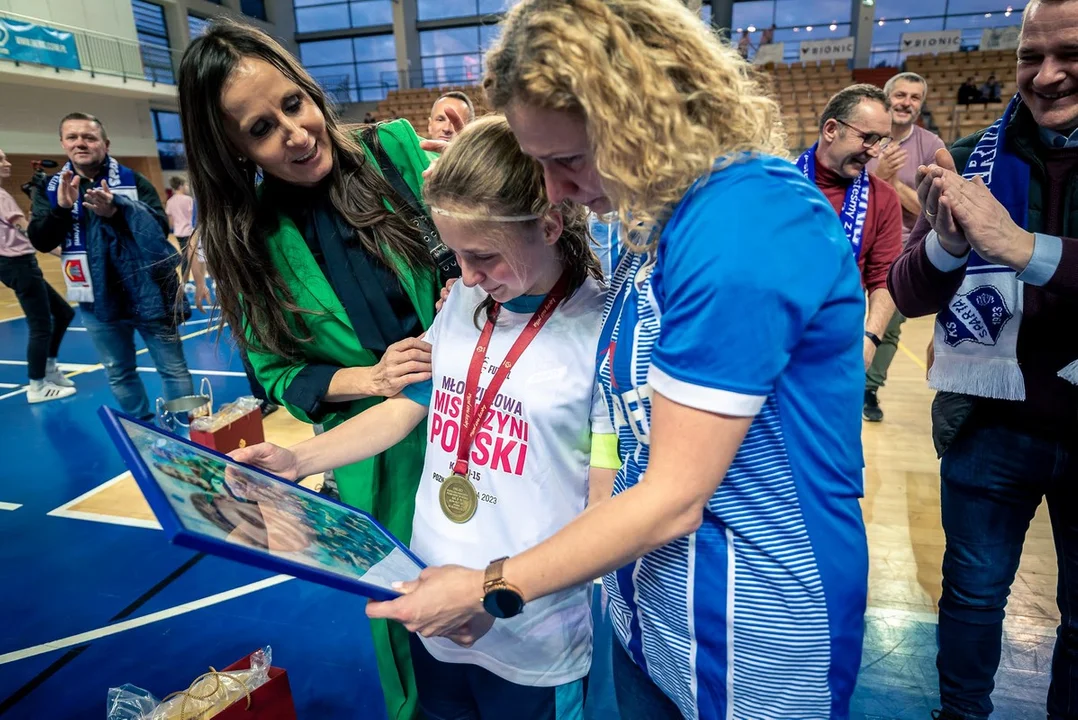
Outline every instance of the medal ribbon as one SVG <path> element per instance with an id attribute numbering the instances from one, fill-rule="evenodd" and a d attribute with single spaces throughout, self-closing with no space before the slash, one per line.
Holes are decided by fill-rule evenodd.
<path id="1" fill-rule="evenodd" d="M 534 339 L 566 295 L 568 283 L 568 274 L 564 272 L 555 285 L 532 316 L 498 368 L 487 388 L 481 401 L 475 401 L 483 365 L 501 305 L 495 303 L 484 326 L 470 362 L 464 393 L 461 429 L 456 461 L 453 468 L 453 473 L 466 478 L 468 474 L 470 451 L 476 434 L 492 404 L 501 386 L 510 373 L 513 366 Z"/>

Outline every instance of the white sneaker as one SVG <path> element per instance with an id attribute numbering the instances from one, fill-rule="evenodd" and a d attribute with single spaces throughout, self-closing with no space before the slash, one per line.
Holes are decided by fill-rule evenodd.
<path id="1" fill-rule="evenodd" d="M 47 380 L 38 388 L 31 387 L 27 389 L 27 401 L 32 404 L 60 399 L 74 394 L 78 391 L 73 387 L 63 387 L 53 384 Z"/>
<path id="2" fill-rule="evenodd" d="M 69 379 L 59 370 L 56 370 L 46 373 L 45 382 L 51 383 L 60 387 L 64 387 L 68 388 L 75 387 L 75 383 Z"/>

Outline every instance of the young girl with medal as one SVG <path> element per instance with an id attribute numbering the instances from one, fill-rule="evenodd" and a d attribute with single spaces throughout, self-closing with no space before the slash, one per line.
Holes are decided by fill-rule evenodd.
<path id="1" fill-rule="evenodd" d="M 504 117 L 488 117 L 470 124 L 449 146 L 428 177 L 424 193 L 444 242 L 455 252 L 463 273 L 425 337 L 432 345 L 433 381 L 410 385 L 404 392 L 326 433 L 287 450 L 267 443 L 233 452 L 233 457 L 293 479 L 375 455 L 427 419 L 426 460 L 417 496 L 411 547 L 424 562 L 484 568 L 494 559 L 517 553 L 554 534 L 593 502 L 609 496 L 617 459 L 615 437 L 592 369 L 604 302 L 599 263 L 591 252 L 584 208 L 570 203 L 552 205 L 546 198 L 541 164 L 523 154 Z M 526 613 L 495 621 L 491 614 L 480 622 L 491 629 L 468 648 L 444 638 L 413 637 L 412 654 L 421 709 L 431 718 L 500 718 L 509 708 L 518 719 L 559 717 L 583 706 L 583 683 L 592 659 L 591 582 L 575 585 L 530 604 Z"/>

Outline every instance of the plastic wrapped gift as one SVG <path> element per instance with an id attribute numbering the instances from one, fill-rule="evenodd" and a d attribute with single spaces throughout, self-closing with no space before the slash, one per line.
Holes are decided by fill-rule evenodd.
<path id="1" fill-rule="evenodd" d="M 252 396 L 244 396 L 231 403 L 223 405 L 216 413 L 194 419 L 190 427 L 190 440 L 204 446 L 225 453 L 238 448 L 263 442 L 264 436 L 260 401 Z"/>
<path id="2" fill-rule="evenodd" d="M 196 679 L 186 690 L 173 693 L 160 702 L 150 693 L 131 685 L 109 689 L 107 720 L 233 720 L 238 717 L 247 720 L 295 720 L 296 716 L 286 671 L 271 666 L 271 649 L 267 646 L 221 671 L 213 669 Z"/>

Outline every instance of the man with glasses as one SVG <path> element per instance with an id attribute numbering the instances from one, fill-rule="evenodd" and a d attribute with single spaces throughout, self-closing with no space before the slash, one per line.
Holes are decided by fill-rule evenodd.
<path id="1" fill-rule="evenodd" d="M 892 186 L 866 171 L 867 164 L 879 155 L 891 141 L 890 101 L 883 91 L 873 85 L 857 84 L 844 89 L 831 98 L 821 115 L 819 140 L 797 160 L 798 166 L 822 191 L 839 215 L 861 272 L 862 284 L 868 296 L 868 308 L 864 336 L 864 363 L 867 372 L 895 309 L 887 285 L 888 270 L 902 248 L 902 210 L 898 195 Z"/>

